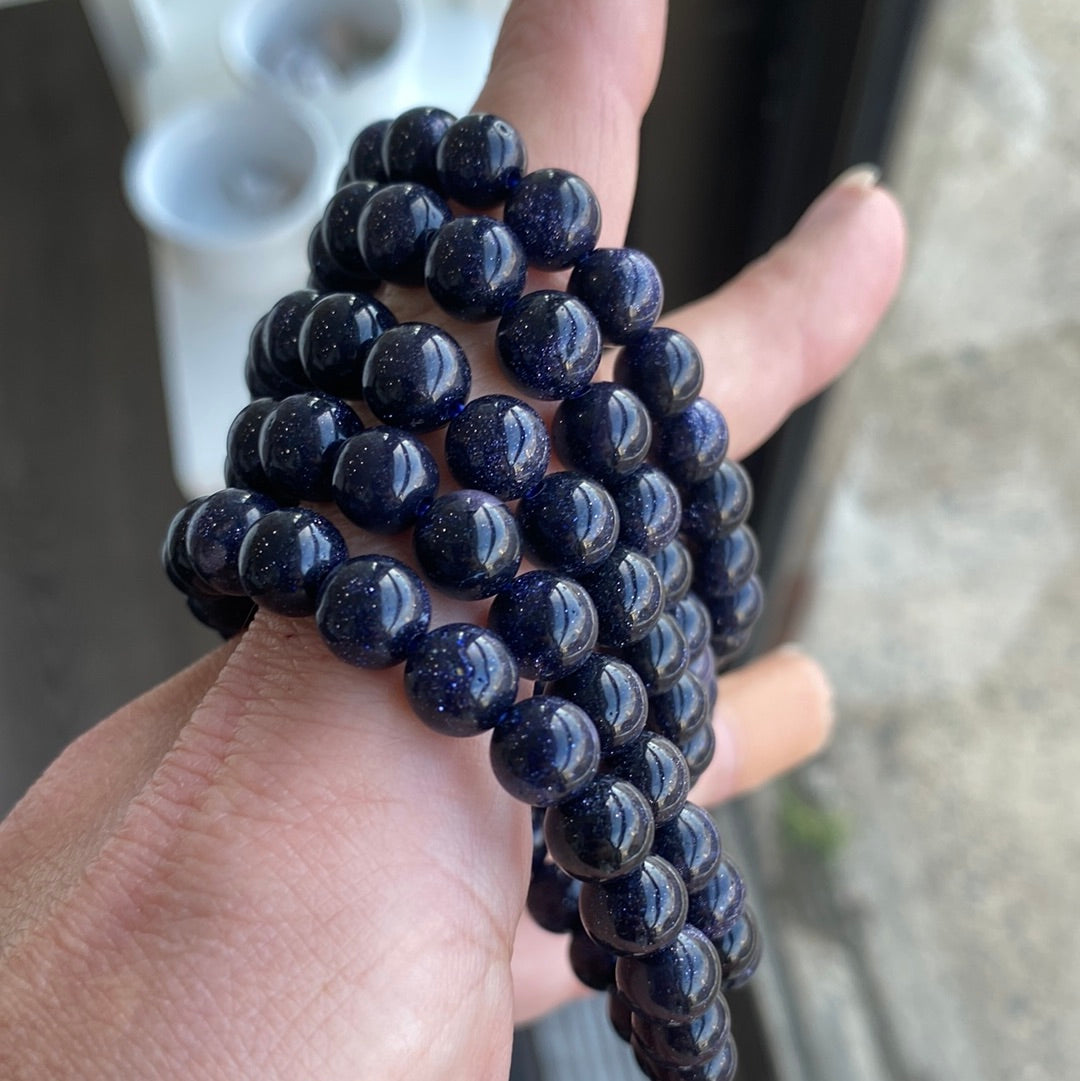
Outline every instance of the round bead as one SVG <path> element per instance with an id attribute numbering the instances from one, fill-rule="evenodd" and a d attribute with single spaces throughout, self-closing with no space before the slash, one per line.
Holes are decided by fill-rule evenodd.
<path id="1" fill-rule="evenodd" d="M 697 678 L 687 671 L 683 673 L 670 689 L 649 699 L 648 728 L 681 747 L 709 719 L 708 698 L 704 688 Z"/>
<path id="2" fill-rule="evenodd" d="M 701 1064 L 713 1058 L 721 1051 L 731 1032 L 731 1015 L 726 1000 L 719 994 L 710 1007 L 696 1018 L 683 1024 L 667 1025 L 655 1021 L 642 1014 L 634 1013 L 631 1020 L 632 1044 L 635 1049 L 657 1062 L 673 1068 L 683 1069 Z M 678 1073 L 679 1081 L 683 1081 L 683 1075 Z"/>
<path id="3" fill-rule="evenodd" d="M 641 639 L 652 630 L 662 613 L 664 597 L 659 575 L 648 556 L 619 544 L 605 562 L 581 576 L 581 582 L 588 589 L 596 604 L 599 628 L 598 641 L 606 647 L 621 648 Z"/>
<path id="4" fill-rule="evenodd" d="M 308 388 L 293 379 L 283 378 L 271 366 L 265 348 L 263 334 L 267 316 L 263 316 L 256 323 L 250 336 L 244 371 L 245 384 L 253 398 L 268 397 L 276 400 Z"/>
<path id="5" fill-rule="evenodd" d="M 547 857 L 547 849 L 543 834 L 543 821 L 545 808 L 531 808 L 532 836 L 533 843 L 532 852 L 532 874 L 534 878 L 541 866 L 545 864 Z"/>
<path id="6" fill-rule="evenodd" d="M 675 817 L 685 805 L 690 786 L 689 773 L 685 760 L 677 746 L 668 739 L 652 733 L 646 733 L 632 744 L 619 749 L 605 759 L 604 766 L 605 773 L 625 779 L 635 786 L 649 801 L 655 823 L 659 826 Z"/>
<path id="7" fill-rule="evenodd" d="M 606 483 L 635 470 L 645 459 L 651 446 L 652 428 L 648 413 L 642 403 L 630 390 L 615 383 L 592 383 L 582 394 L 560 403 L 553 419 L 552 438 L 556 450 L 563 462 Z"/>
<path id="8" fill-rule="evenodd" d="M 764 603 L 764 596 L 760 581 L 756 575 L 752 575 L 733 593 L 709 600 L 708 607 L 712 620 L 713 636 L 718 637 L 727 637 L 740 635 L 750 630 L 760 614 Z"/>
<path id="9" fill-rule="evenodd" d="M 606 560 L 614 549 L 619 535 L 619 517 L 614 502 L 604 487 L 581 473 L 560 472 L 547 475 L 538 487 L 521 499 L 517 515 L 526 552 L 535 563 L 575 575 Z"/>
<path id="10" fill-rule="evenodd" d="M 650 329 L 661 311 L 663 303 L 663 288 L 657 268 L 644 253 L 632 248 L 597 248 L 576 262 L 567 290 L 585 302 L 596 317 L 605 340 L 618 344 L 625 344 L 641 336 Z"/>
<path id="11" fill-rule="evenodd" d="M 669 945 L 682 929 L 686 919 L 687 899 L 685 887 L 677 871 L 666 860 L 650 854 L 635 870 L 618 878 L 600 882 L 587 882 L 582 886 L 579 909 L 583 927 L 593 941 L 616 954 L 643 954 Z"/>
<path id="12" fill-rule="evenodd" d="M 318 591 L 327 575 L 348 557 L 346 544 L 336 527 L 324 517 L 311 510 L 301 508 L 276 510 L 264 515 L 248 531 L 240 548 L 238 563 L 240 581 L 245 593 L 261 606 L 283 615 L 297 617 L 315 613 Z"/>
<path id="13" fill-rule="evenodd" d="M 710 1007 L 718 994 L 721 975 L 720 961 L 714 946 L 699 930 L 687 925 L 669 946 L 644 956 L 620 957 L 616 963 L 616 986 L 635 1010 L 664 1023 L 681 1024 L 701 1015 Z"/>
<path id="14" fill-rule="evenodd" d="M 385 331 L 396 325 L 396 319 L 386 307 L 368 294 L 341 292 L 322 297 L 310 310 L 301 327 L 298 344 L 302 368 L 308 381 L 319 390 L 346 398 L 359 399 L 362 395 L 362 373 L 364 363 L 374 341 Z"/>
<path id="15" fill-rule="evenodd" d="M 514 703 L 518 689 L 518 669 L 515 661 L 498 636 L 489 630 L 467 623 L 445 624 L 430 632 L 421 640 L 407 660 L 404 675 L 405 692 L 416 715 L 433 730 L 448 736 L 465 737 L 490 729 L 502 713 Z"/>
<path id="16" fill-rule="evenodd" d="M 712 762 L 716 746 L 716 735 L 712 724 L 707 723 L 703 725 L 686 741 L 680 745 L 690 773 L 691 785 L 695 784 Z M 710 698 L 710 715 L 715 705 L 715 694 Z"/>
<path id="17" fill-rule="evenodd" d="M 307 254 L 310 271 L 308 282 L 308 287 L 318 292 L 349 292 L 357 290 L 362 291 L 371 288 L 375 280 L 367 271 L 359 277 L 349 274 L 331 257 L 322 234 L 322 223 L 321 218 L 309 235 Z"/>
<path id="18" fill-rule="evenodd" d="M 762 950 L 761 938 L 754 915 L 747 907 L 743 912 L 715 943 L 719 954 L 723 973 L 722 989 L 726 992 L 742 986 L 753 976 L 760 962 Z"/>
<path id="19" fill-rule="evenodd" d="M 188 519 L 184 539 L 185 562 L 179 566 L 190 567 L 196 583 L 206 591 L 234 595 L 243 595 L 244 591 L 239 577 L 238 562 L 240 548 L 247 531 L 264 515 L 276 509 L 277 504 L 267 496 L 241 489 L 227 488 L 205 498 L 192 512 Z"/>
<path id="20" fill-rule="evenodd" d="M 544 685 L 543 694 L 552 694 L 577 704 L 590 716 L 598 732 L 601 754 L 605 755 L 637 738 L 643 730 L 648 710 L 648 700 L 641 680 L 629 665 L 613 657 L 594 653 L 583 665 L 567 676 Z"/>
<path id="21" fill-rule="evenodd" d="M 551 933 L 559 934 L 578 931 L 581 926 L 578 911 L 578 900 L 581 890 L 581 883 L 565 873 L 562 869 L 551 863 L 544 863 L 534 869 L 526 898 L 526 907 L 530 915 L 539 927 Z"/>
<path id="22" fill-rule="evenodd" d="M 264 493 L 279 502 L 287 502 L 288 498 L 285 492 L 271 483 L 267 477 L 258 453 L 258 442 L 262 424 L 279 402 L 267 396 L 252 401 L 237 414 L 228 430 L 225 477 L 227 486 L 243 488 Z"/>
<path id="23" fill-rule="evenodd" d="M 432 431 L 444 425 L 462 410 L 471 386 L 471 373 L 466 355 L 456 340 L 439 327 L 425 323 L 404 323 L 385 331 L 372 346 L 363 369 L 363 390 L 365 399 L 372 412 L 384 422 L 411 431 Z"/>
<path id="24" fill-rule="evenodd" d="M 184 594 L 203 592 L 208 588 L 205 583 L 198 578 L 188 555 L 186 545 L 186 532 L 192 516 L 205 501 L 205 497 L 200 497 L 189 502 L 174 515 L 168 526 L 161 550 L 161 560 L 163 568 L 172 584 Z M 645 719 L 642 713 L 642 724 Z"/>
<path id="25" fill-rule="evenodd" d="M 600 232 L 601 216 L 599 204 L 593 191 L 583 179 L 564 170 L 548 168 L 535 171 L 525 176 L 508 197 L 504 211 L 504 219 L 521 239 L 530 263 L 543 269 L 556 270 L 571 266 L 594 248 Z"/>
<path id="26" fill-rule="evenodd" d="M 382 187 L 369 197 L 359 217 L 357 231 L 360 253 L 371 273 L 377 277 L 397 284 L 418 286 L 424 283 L 424 265 L 428 250 L 441 227 L 451 220 L 452 215 L 444 200 L 431 189 L 416 183 L 394 183 Z"/>
<path id="27" fill-rule="evenodd" d="M 710 939 L 717 940 L 732 926 L 745 909 L 745 886 L 741 876 L 734 864 L 726 857 L 721 859 L 715 871 L 689 894 L 688 921 Z"/>
<path id="28" fill-rule="evenodd" d="M 268 481 L 296 500 L 326 501 L 332 498 L 331 479 L 338 451 L 345 440 L 361 432 L 362 424 L 351 408 L 339 398 L 319 393 L 303 393 L 284 398 L 266 417 L 260 430 L 258 445 L 260 459 Z"/>
<path id="29" fill-rule="evenodd" d="M 548 809 L 544 821 L 544 835 L 550 856 L 565 872 L 581 880 L 604 880 L 628 873 L 641 864 L 651 849 L 654 838 L 653 816 L 646 798 L 629 782 L 608 776 L 598 776 L 589 786 L 569 800 Z"/>
<path id="30" fill-rule="evenodd" d="M 320 294 L 313 290 L 303 289 L 288 294 L 277 301 L 264 318 L 262 326 L 262 346 L 267 364 L 282 384 L 294 388 L 307 388 L 307 381 L 300 362 L 298 342 L 300 328 L 307 314 L 319 298 Z"/>
<path id="31" fill-rule="evenodd" d="M 691 658 L 696 657 L 707 644 L 712 632 L 712 622 L 709 610 L 703 601 L 696 594 L 691 592 L 669 608 L 685 637 Z"/>
<path id="32" fill-rule="evenodd" d="M 192 615 L 201 623 L 220 634 L 224 639 L 230 639 L 243 630 L 251 621 L 257 609 L 249 598 L 241 596 L 212 595 L 197 593 L 187 596 L 187 606 Z"/>
<path id="33" fill-rule="evenodd" d="M 570 797 L 593 779 L 599 764 L 599 738 L 589 716 L 579 707 L 558 697 L 544 696 L 524 699 L 507 710 L 496 722 L 490 744 L 490 760 L 496 780 L 516 799 L 534 806 L 549 806 Z"/>
<path id="34" fill-rule="evenodd" d="M 343 186 L 332 196 L 325 209 L 321 221 L 322 239 L 330 259 L 348 274 L 359 280 L 366 280 L 373 286 L 377 279 L 365 261 L 359 247 L 358 224 L 361 213 L 370 198 L 380 187 L 374 180 L 356 180 Z"/>
<path id="35" fill-rule="evenodd" d="M 664 420 L 660 427 L 656 450 L 658 462 L 678 486 L 687 487 L 700 483 L 713 474 L 723 461 L 728 447 L 729 436 L 727 423 L 720 411 L 708 401 L 699 397 L 685 410 Z"/>
<path id="36" fill-rule="evenodd" d="M 480 322 L 501 317 L 521 295 L 525 286 L 527 268 L 524 252 L 517 238 L 505 224 L 488 217 L 460 217 L 447 222 L 439 231 L 428 250 L 425 263 L 425 283 L 432 298 L 451 316 L 464 321 Z"/>
<path id="37" fill-rule="evenodd" d="M 415 553 L 422 569 L 432 583 L 446 593 L 462 599 L 479 599 L 492 596 L 509 585 L 517 572 L 521 559 L 521 543 L 517 525 L 512 514 L 503 502 L 488 493 L 468 489 L 453 491 L 438 497 L 417 521 L 414 533 Z"/>
<path id="38" fill-rule="evenodd" d="M 366 668 L 386 668 L 403 661 L 425 634 L 430 618 L 430 601 L 423 583 L 411 569 L 387 555 L 369 554 L 355 557 L 339 565 L 323 583 L 316 611 L 316 622 L 326 644 L 337 656 L 351 664 Z"/>
<path id="39" fill-rule="evenodd" d="M 718 869 L 722 856 L 721 838 L 712 817 L 703 808 L 687 802 L 675 817 L 656 828 L 653 852 L 666 860 L 678 871 L 688 891 L 693 891 L 701 887 Z"/>
<path id="40" fill-rule="evenodd" d="M 571 397 L 585 390 L 598 367 L 602 345 L 599 327 L 593 315 L 582 302 L 565 293 L 553 290 L 540 290 L 523 295 L 503 316 L 495 333 L 498 356 L 507 375 L 524 391 L 541 400 L 555 400 Z"/>
<path id="41" fill-rule="evenodd" d="M 586 986 L 598 991 L 607 991 L 614 985 L 615 975 L 615 956 L 612 952 L 597 944 L 582 930 L 572 933 L 569 951 L 569 959 L 572 970 L 579 981 Z"/>
<path id="42" fill-rule="evenodd" d="M 730 533 L 702 544 L 695 554 L 695 587 L 704 599 L 709 600 L 734 594 L 746 584 L 757 567 L 759 556 L 759 547 L 755 536 L 747 526 L 740 526 Z"/>
<path id="43" fill-rule="evenodd" d="M 526 166 L 526 150 L 523 140 L 515 128 L 502 118 L 490 114 L 476 113 L 460 118 L 446 130 L 437 148 L 436 167 L 440 186 L 447 196 L 470 208 L 488 208 L 504 200 L 520 181 Z"/>
<path id="44" fill-rule="evenodd" d="M 505 500 L 518 499 L 537 486 L 543 478 L 549 465 L 550 443 L 543 421 L 534 409 L 518 399 L 507 395 L 493 394 L 474 399 L 450 422 L 445 439 L 446 460 L 451 473 L 462 486 L 487 491 Z"/>
<path id="45" fill-rule="evenodd" d="M 641 1052 L 638 1044 L 632 1043 L 637 1062 L 650 1081 L 734 1081 L 738 1067 L 738 1058 L 735 1044 L 730 1034 L 716 1053 L 701 1063 L 691 1067 L 676 1067 L 665 1065 Z"/>
<path id="46" fill-rule="evenodd" d="M 670 689 L 684 672 L 689 661 L 689 652 L 686 646 L 686 639 L 671 613 L 663 612 L 654 626 L 640 639 L 624 648 L 622 652 L 623 659 L 632 665 L 641 677 L 649 695 L 660 694 Z"/>
<path id="47" fill-rule="evenodd" d="M 682 527 L 691 536 L 704 542 L 732 532 L 746 520 L 751 509 L 752 491 L 748 476 L 741 466 L 726 460 L 713 475 L 687 491 L 684 506 Z"/>
<path id="48" fill-rule="evenodd" d="M 382 158 L 382 149 L 385 135 L 391 123 L 391 119 L 382 119 L 366 125 L 358 134 L 349 149 L 347 170 L 352 180 L 369 180 L 385 182 L 388 178 Z"/>
<path id="49" fill-rule="evenodd" d="M 644 402 L 654 420 L 659 421 L 675 415 L 689 407 L 697 398 L 702 387 L 704 370 L 700 354 L 688 337 L 673 329 L 660 327 L 652 329 L 622 350 L 615 361 L 615 378 L 628 387 Z"/>
<path id="50" fill-rule="evenodd" d="M 623 544 L 652 556 L 674 540 L 680 528 L 682 509 L 678 491 L 665 473 L 648 464 L 637 467 L 635 471 L 610 483 L 609 489 L 619 511 L 620 523 L 620 538 Z"/>
<path id="51" fill-rule="evenodd" d="M 382 161 L 384 172 L 389 179 L 414 181 L 434 187 L 438 182 L 436 155 L 440 142 L 455 121 L 454 115 L 436 107 L 417 107 L 408 110 L 390 122 L 384 134 L 382 146 Z"/>
<path id="52" fill-rule="evenodd" d="M 707 642 L 698 652 L 692 655 L 687 670 L 694 674 L 708 691 L 709 680 L 715 680 L 716 668 L 715 659 Z"/>
<path id="53" fill-rule="evenodd" d="M 746 652 L 749 647 L 752 632 L 749 630 L 723 635 L 714 634 L 710 641 L 710 645 L 718 661 L 718 670 L 726 671 Z"/>
<path id="54" fill-rule="evenodd" d="M 588 593 L 576 582 L 547 571 L 533 571 L 519 576 L 494 598 L 489 615 L 490 625 L 503 639 L 515 657 L 524 677 L 535 680 L 555 680 L 567 675 L 587 660 L 596 642 L 597 634 L 596 610 Z"/>
<path id="55" fill-rule="evenodd" d="M 629 1003 L 614 987 L 608 990 L 607 1001 L 607 1010 L 609 1022 L 617 1035 L 626 1042 L 630 1042 L 632 1031 L 632 1019 L 634 1012 Z"/>
<path id="56" fill-rule="evenodd" d="M 694 570 L 693 558 L 685 545 L 676 538 L 653 555 L 652 559 L 659 572 L 664 588 L 665 601 L 668 606 L 674 606 L 686 595 L 691 586 Z"/>

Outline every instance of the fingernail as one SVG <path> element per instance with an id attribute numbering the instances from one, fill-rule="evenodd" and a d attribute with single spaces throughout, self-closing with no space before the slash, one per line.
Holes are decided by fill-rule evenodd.
<path id="1" fill-rule="evenodd" d="M 873 163 L 861 163 L 850 167 L 838 176 L 830 187 L 848 187 L 857 188 L 868 191 L 876 187 L 881 178 L 881 168 Z"/>
<path id="2" fill-rule="evenodd" d="M 872 164 L 860 164 L 848 169 L 835 179 L 815 201 L 803 216 L 797 226 L 795 232 L 828 227 L 835 220 L 847 214 L 862 201 L 859 196 L 873 191 L 880 179 L 881 173 L 879 168 Z"/>

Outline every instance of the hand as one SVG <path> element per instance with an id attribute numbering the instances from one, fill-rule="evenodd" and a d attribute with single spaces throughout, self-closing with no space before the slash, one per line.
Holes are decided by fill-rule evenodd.
<path id="1" fill-rule="evenodd" d="M 0 1075 L 23 1081 L 135 1078 L 505 1078 L 513 1020 L 531 1017 L 575 994 L 561 941 L 521 920 L 530 857 L 529 811 L 506 796 L 491 777 L 485 740 L 438 737 L 416 721 L 402 699 L 399 668 L 381 674 L 354 670 L 329 654 L 311 624 L 261 613 L 246 633 L 104 721 L 66 751 L 0 828 Z M 728 415 L 735 457 L 752 450 L 799 404 L 832 379 L 865 341 L 896 288 L 903 248 L 901 216 L 888 193 L 863 183 L 836 185 L 813 206 L 791 237 L 721 291 L 662 320 L 687 332 L 706 356 L 708 396 Z M 505 116 L 524 134 L 532 167 L 558 165 L 580 173 L 594 186 L 604 210 L 603 245 L 621 243 L 632 201 L 638 126 L 654 85 L 662 50 L 664 10 L 660 2 L 518 0 L 507 19 L 480 107 Z M 829 727 L 828 690 L 819 668 L 796 651 L 781 651 L 721 680 L 717 753 L 694 798 L 706 805 L 758 784 L 814 752 Z M 476 394 L 499 383 L 484 330 L 455 328 L 473 359 Z M 390 297 L 415 318 L 417 294 Z"/>

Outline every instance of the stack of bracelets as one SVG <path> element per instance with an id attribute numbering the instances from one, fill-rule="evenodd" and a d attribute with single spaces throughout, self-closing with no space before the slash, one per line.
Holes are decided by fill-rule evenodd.
<path id="1" fill-rule="evenodd" d="M 762 604 L 755 539 L 745 525 L 752 495 L 745 471 L 725 458 L 729 433 L 722 414 L 699 394 L 704 376 L 699 352 L 678 330 L 653 327 L 662 305 L 662 285 L 652 261 L 632 248 L 596 248 L 601 211 L 587 183 L 553 167 L 526 173 L 523 140 L 508 122 L 488 114 L 455 118 L 439 108 L 419 108 L 364 128 L 309 246 L 310 286 L 281 298 L 254 327 L 245 373 L 252 399 L 227 433 L 226 489 L 184 506 L 170 525 L 162 554 L 166 571 L 198 618 L 227 637 L 243 629 L 257 605 L 289 617 L 313 616 L 328 648 L 351 665 L 378 669 L 404 662 L 405 695 L 423 724 L 455 738 L 491 731 L 490 758 L 496 779 L 513 797 L 533 807 L 534 850 L 527 908 L 541 928 L 568 934 L 571 967 L 584 984 L 607 993 L 611 1023 L 654 1081 L 720 1081 L 734 1076 L 737 1058 L 724 994 L 750 978 L 760 958 L 760 940 L 739 873 L 723 853 L 713 819 L 686 796 L 713 756 L 716 674 L 742 651 Z M 453 337 L 435 324 L 398 321 L 371 293 L 380 282 L 426 287 L 437 305 L 459 321 L 497 321 L 494 347 L 507 378 L 529 397 L 558 404 L 549 429 L 534 408 L 510 394 L 470 398 L 470 361 Z M 428 586 L 413 567 L 379 552 L 351 556 L 337 527 L 306 504 L 333 501 L 348 520 L 377 535 L 411 530 L 416 563 L 431 586 L 460 599 L 492 598 L 486 627 L 458 622 L 431 628 Z M 462 488 L 440 492 L 440 468 L 420 435 L 445 428 L 445 466 Z M 571 271 L 566 290 L 524 291 L 529 267 Z M 592 382 L 605 345 L 620 346 L 613 382 Z M 362 401 L 381 424 L 365 428 L 349 402 Z M 519 698 L 519 677 L 535 682 L 533 697 Z M 567 469 L 548 473 L 551 445 Z M 501 220 L 474 212 L 502 206 Z M 538 569 L 517 573 L 524 554 Z"/>

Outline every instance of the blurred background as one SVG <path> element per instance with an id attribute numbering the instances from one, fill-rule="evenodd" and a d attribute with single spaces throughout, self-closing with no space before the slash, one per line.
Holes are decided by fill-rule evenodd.
<path id="1" fill-rule="evenodd" d="M 658 259 L 673 304 L 717 285 L 779 237 L 826 182 L 854 161 L 878 161 L 906 207 L 913 239 L 906 285 L 885 324 L 841 385 L 799 413 L 750 463 L 760 489 L 756 515 L 772 602 L 758 647 L 795 637 L 824 661 L 837 686 L 838 725 L 832 747 L 807 769 L 721 811 L 725 841 L 747 869 L 769 944 L 761 973 L 736 1002 L 744 1078 L 801 1081 L 1061 1081 L 1080 1062 L 1080 788 L 1080 635 L 1076 613 L 1080 598 L 1080 321 L 1080 8 L 1071 0 L 671 0 L 668 64 L 643 133 L 642 179 L 631 239 Z M 213 645 L 158 570 L 157 544 L 172 513 L 205 476 L 200 439 L 220 448 L 236 394 L 247 326 L 279 293 L 270 271 L 264 288 L 230 294 L 205 276 L 208 255 L 182 229 L 143 208 L 151 242 L 125 205 L 120 174 L 129 140 L 203 98 L 270 89 L 220 28 L 241 10 L 225 3 L 0 3 L 0 489 L 0 809 L 7 809 L 67 742 L 90 724 Z M 466 29 L 477 54 L 464 73 L 423 64 L 424 35 L 391 26 L 392 88 L 377 91 L 465 110 L 480 81 L 501 3 L 419 0 L 409 8 L 445 35 Z M 515 1077 L 567 1081 L 636 1077 L 625 1049 L 606 1034 L 596 1003 L 580 1004 L 543 1021 L 518 1040 Z M 292 84 L 298 116 L 314 108 L 309 169 L 287 194 L 319 208 L 322 153 L 340 154 L 338 85 L 307 57 L 288 55 L 270 67 Z M 266 263 L 300 282 L 305 231 L 272 204 Z M 255 185 L 246 194 L 273 203 L 280 191 Z"/>

